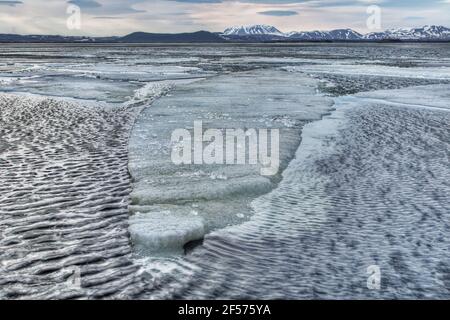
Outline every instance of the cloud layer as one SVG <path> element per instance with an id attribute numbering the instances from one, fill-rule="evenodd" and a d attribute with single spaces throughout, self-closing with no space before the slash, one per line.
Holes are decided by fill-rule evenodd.
<path id="1" fill-rule="evenodd" d="M 291 16 L 298 15 L 298 13 L 297 11 L 287 10 L 269 10 L 267 11 L 257 12 L 262 15 L 275 16 Z"/>
<path id="2" fill-rule="evenodd" d="M 13 7 L 20 4 L 24 4 L 23 3 L 22 1 L 0 1 L 0 5 L 7 6 L 13 6 Z"/>
<path id="3" fill-rule="evenodd" d="M 344 28 L 352 28 L 361 32 L 367 32 L 366 21 L 368 17 L 366 10 L 369 5 L 378 4 L 382 10 L 382 28 L 417 26 L 427 24 L 438 24 L 447 25 L 450 14 L 450 0 L 275 0 L 24 0 L 22 1 L 0 1 L 1 10 L 0 15 L 0 33 L 91 35 L 122 35 L 136 31 L 161 32 L 186 32 L 200 30 L 221 31 L 232 25 L 271 24 L 284 31 Z M 70 30 L 66 28 L 66 21 L 68 17 L 67 8 L 70 4 L 80 6 L 82 23 L 80 30 Z"/>

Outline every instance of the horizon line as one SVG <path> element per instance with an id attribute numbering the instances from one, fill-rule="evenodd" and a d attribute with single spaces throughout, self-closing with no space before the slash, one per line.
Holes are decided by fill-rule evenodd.
<path id="1" fill-rule="evenodd" d="M 222 34 L 228 29 L 232 28 L 236 28 L 258 26 L 268 26 L 276 28 L 279 31 L 284 34 L 295 32 L 324 32 L 338 30 L 351 30 L 360 34 L 364 35 L 392 30 L 402 30 L 422 28 L 435 26 L 450 29 L 450 27 L 438 24 L 426 24 L 421 26 L 407 27 L 401 27 L 393 28 L 381 29 L 374 31 L 364 33 L 354 30 L 356 29 L 341 27 L 343 28 L 322 29 L 302 30 L 282 31 L 277 27 L 273 25 L 265 24 L 251 24 L 247 25 L 236 25 L 228 27 L 222 31 L 211 31 L 204 29 L 193 31 L 173 32 L 159 32 L 145 31 L 139 30 L 130 32 L 123 35 L 110 35 L 106 36 L 84 35 L 51 34 L 47 33 L 32 33 L 28 34 L 20 33 L 0 33 L 0 35 L 30 36 L 51 36 L 74 37 L 101 38 L 119 38 L 124 37 L 128 35 L 136 33 L 159 34 L 188 34 L 200 32 L 206 32 L 216 34 Z"/>

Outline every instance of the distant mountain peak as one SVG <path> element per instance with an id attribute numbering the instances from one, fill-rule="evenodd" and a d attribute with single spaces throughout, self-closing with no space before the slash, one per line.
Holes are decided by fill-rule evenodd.
<path id="1" fill-rule="evenodd" d="M 241 26 L 236 26 L 228 28 L 223 32 L 223 35 L 230 36 L 238 36 L 261 35 L 274 35 L 283 36 L 284 34 L 274 26 L 262 24 L 255 24 L 257 25 Z"/>

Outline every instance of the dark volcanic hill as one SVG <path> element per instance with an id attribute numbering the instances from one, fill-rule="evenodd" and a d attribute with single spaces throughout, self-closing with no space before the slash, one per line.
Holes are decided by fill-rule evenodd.
<path id="1" fill-rule="evenodd" d="M 225 40 L 217 34 L 205 31 L 200 31 L 196 32 L 190 33 L 166 34 L 154 33 L 136 32 L 123 37 L 118 39 L 119 42 L 126 43 L 206 43 L 225 42 Z"/>

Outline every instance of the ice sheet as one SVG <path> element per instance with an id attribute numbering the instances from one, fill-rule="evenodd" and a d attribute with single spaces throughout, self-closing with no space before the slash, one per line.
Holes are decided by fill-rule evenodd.
<path id="1" fill-rule="evenodd" d="M 169 210 L 176 215 L 189 215 L 193 209 L 203 220 L 205 234 L 215 229 L 243 222 L 251 216 L 252 212 L 249 206 L 251 199 L 274 188 L 279 180 L 280 176 L 269 177 L 260 175 L 261 165 L 175 165 L 171 159 L 172 142 L 170 142 L 172 130 L 185 128 L 191 130 L 196 120 L 203 120 L 203 130 L 210 128 L 222 129 L 227 128 L 276 128 L 281 131 L 280 146 L 281 172 L 292 158 L 300 142 L 301 127 L 308 121 L 317 120 L 332 107 L 332 100 L 316 93 L 317 81 L 311 78 L 285 72 L 268 70 L 239 73 L 205 80 L 179 87 L 157 101 L 142 113 L 135 126 L 130 141 L 130 161 L 129 168 L 134 180 L 131 211 L 139 213 Z M 132 229 L 131 232 L 133 239 L 140 243 L 142 229 Z M 179 230 L 185 230 L 184 223 L 180 218 Z M 185 241 L 185 237 L 179 236 L 179 241 Z M 178 246 L 182 247 L 185 243 L 181 242 Z"/>

